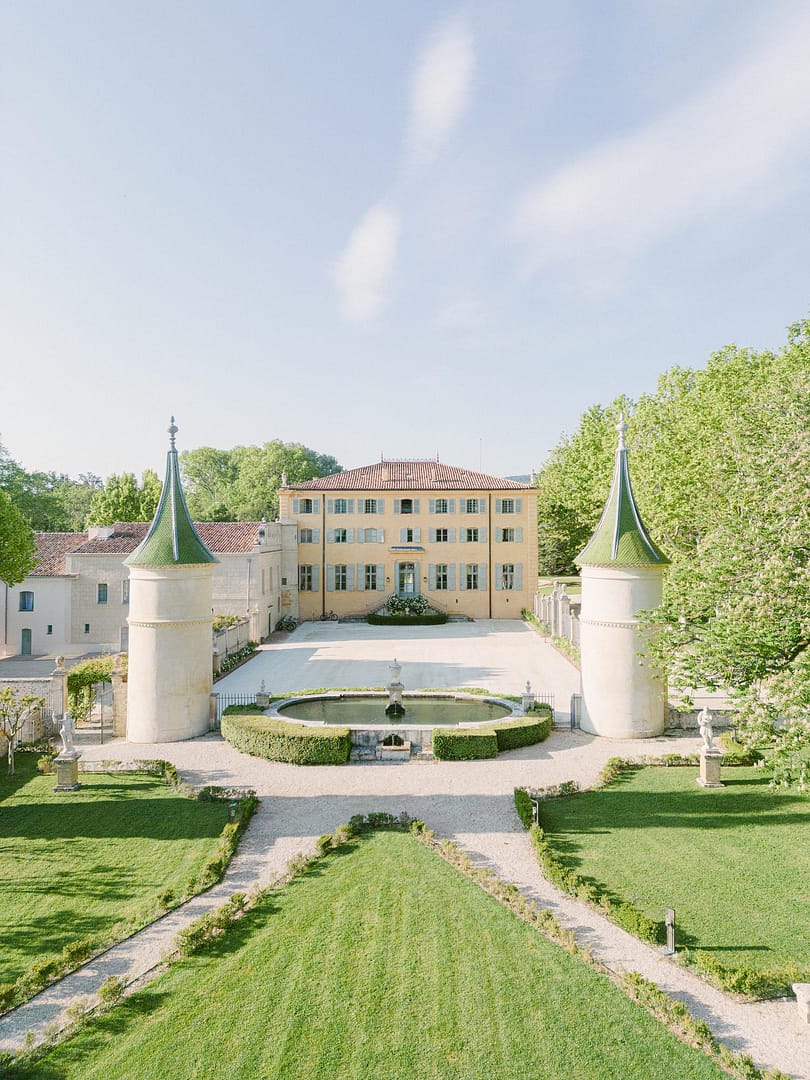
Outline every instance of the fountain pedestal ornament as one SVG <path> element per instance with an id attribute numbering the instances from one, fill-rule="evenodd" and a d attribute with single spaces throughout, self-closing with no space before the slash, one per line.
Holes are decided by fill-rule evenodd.
<path id="1" fill-rule="evenodd" d="M 401 716 L 405 714 L 405 709 L 402 703 L 402 696 L 404 689 L 404 684 L 400 681 L 401 667 L 395 657 L 393 663 L 388 667 L 391 674 L 391 680 L 386 688 L 389 694 L 389 703 L 385 709 L 386 716 Z"/>

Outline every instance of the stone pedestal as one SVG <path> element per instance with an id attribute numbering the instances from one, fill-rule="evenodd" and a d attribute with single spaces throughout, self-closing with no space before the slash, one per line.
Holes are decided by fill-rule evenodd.
<path id="1" fill-rule="evenodd" d="M 78 761 L 81 755 L 77 750 L 63 752 L 54 759 L 57 775 L 57 782 L 54 791 L 73 791 L 80 787 L 78 779 Z"/>
<path id="2" fill-rule="evenodd" d="M 700 775 L 696 782 L 701 786 L 708 788 L 718 788 L 724 786 L 720 779 L 720 773 L 723 751 L 717 748 L 704 749 L 700 753 Z"/>
<path id="3" fill-rule="evenodd" d="M 794 983 L 792 988 L 797 1000 L 800 1018 L 806 1023 L 810 1024 L 810 983 Z"/>

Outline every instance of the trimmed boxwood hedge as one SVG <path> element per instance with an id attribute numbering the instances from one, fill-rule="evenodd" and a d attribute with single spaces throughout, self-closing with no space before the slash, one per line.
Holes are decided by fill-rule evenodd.
<path id="1" fill-rule="evenodd" d="M 432 746 L 434 757 L 439 760 L 476 760 L 496 757 L 498 748 L 496 733 L 491 729 L 433 729 Z"/>
<path id="2" fill-rule="evenodd" d="M 303 765 L 344 764 L 349 760 L 351 745 L 349 729 L 344 727 L 311 727 L 247 713 L 225 711 L 222 716 L 221 729 L 223 737 L 238 750 L 274 761 Z"/>
<path id="3" fill-rule="evenodd" d="M 389 615 L 371 614 L 367 616 L 367 622 L 371 625 L 440 625 L 447 622 L 447 615 L 443 614 L 432 614 L 416 616 L 400 615 Z"/>
<path id="4" fill-rule="evenodd" d="M 552 726 L 552 716 L 550 711 L 542 713 L 538 713 L 533 716 L 520 717 L 497 722 L 491 725 L 495 733 L 499 752 L 536 744 L 545 740 L 549 736 Z"/>

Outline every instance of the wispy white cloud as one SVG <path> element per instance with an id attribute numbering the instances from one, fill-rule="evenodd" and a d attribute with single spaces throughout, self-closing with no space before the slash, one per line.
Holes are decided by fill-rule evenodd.
<path id="1" fill-rule="evenodd" d="M 461 16 L 455 16 L 434 30 L 418 57 L 411 84 L 407 144 L 410 155 L 418 162 L 430 161 L 437 154 L 466 109 L 471 95 L 475 57 L 472 33 L 466 20 Z"/>
<path id="2" fill-rule="evenodd" d="M 345 248 L 334 267 L 334 280 L 338 291 L 341 311 L 348 322 L 364 322 L 375 316 L 383 305 L 387 287 L 394 266 L 400 230 L 400 218 L 391 208 L 379 203 L 370 209 L 351 233 Z"/>
<path id="3" fill-rule="evenodd" d="M 598 279 L 609 265 L 620 271 L 623 265 L 678 229 L 711 215 L 772 198 L 772 189 L 781 188 L 791 159 L 806 151 L 810 124 L 810 65 L 807 61 L 807 42 L 810 38 L 810 9 L 802 5 L 789 19 L 782 20 L 765 40 L 706 90 L 633 132 L 603 142 L 551 177 L 523 193 L 516 202 L 513 223 L 515 236 L 528 245 L 534 269 L 566 262 Z"/>

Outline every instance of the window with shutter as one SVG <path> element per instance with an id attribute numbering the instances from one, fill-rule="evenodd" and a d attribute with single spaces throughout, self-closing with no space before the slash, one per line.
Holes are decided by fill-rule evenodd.
<path id="1" fill-rule="evenodd" d="M 383 591 L 385 588 L 384 564 L 376 564 L 376 577 L 377 583 L 376 587 L 378 591 Z"/>

